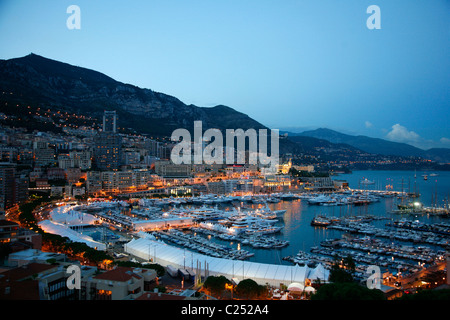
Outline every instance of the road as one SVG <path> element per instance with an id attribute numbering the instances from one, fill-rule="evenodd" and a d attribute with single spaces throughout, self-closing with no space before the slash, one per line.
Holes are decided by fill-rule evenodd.
<path id="1" fill-rule="evenodd" d="M 446 262 L 441 262 L 436 265 L 420 271 L 408 277 L 404 278 L 403 277 L 400 281 L 403 288 L 403 289 L 407 289 L 414 288 L 420 286 L 421 286 L 422 283 L 420 279 L 427 274 L 431 272 L 440 271 L 438 270 L 443 270 L 447 267 Z"/>

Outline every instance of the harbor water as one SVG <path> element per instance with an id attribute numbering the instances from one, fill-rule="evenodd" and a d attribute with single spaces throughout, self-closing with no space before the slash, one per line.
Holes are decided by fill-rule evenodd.
<path id="1" fill-rule="evenodd" d="M 206 195 L 192 198 L 140 199 L 132 204 L 125 202 L 95 202 L 79 206 L 74 210 L 61 208 L 77 218 L 80 212 L 90 212 L 107 224 L 126 229 L 143 230 L 172 245 L 203 254 L 230 259 L 242 259 L 253 262 L 289 265 L 296 263 L 311 266 L 321 263 L 329 266 L 335 259 L 351 256 L 355 260 L 358 272 L 363 273 L 367 265 L 378 264 L 389 271 L 402 270 L 403 274 L 412 273 L 443 260 L 445 253 L 450 247 L 450 225 L 448 200 L 450 192 L 450 172 L 372 171 L 355 171 L 351 173 L 332 176 L 333 180 L 347 181 L 350 189 L 338 192 L 284 193 L 268 195 L 249 195 L 241 197 Z M 82 228 L 84 234 L 90 233 L 97 241 L 114 240 L 104 231 L 92 226 Z M 170 223 L 169 227 L 161 228 L 161 222 Z M 172 223 L 181 223 L 182 227 L 176 227 Z M 446 210 L 444 214 L 438 208 Z"/>
<path id="2" fill-rule="evenodd" d="M 269 250 L 265 249 L 245 249 L 253 252 L 254 256 L 247 260 L 256 262 L 282 264 L 291 264 L 287 261 L 283 261 L 283 257 L 294 256 L 300 251 L 309 252 L 314 247 L 319 247 L 323 240 L 341 238 L 344 232 L 328 228 L 311 226 L 311 221 L 315 216 L 320 215 L 331 217 L 374 216 L 386 219 L 375 220 L 370 223 L 376 227 L 384 229 L 387 222 L 403 219 L 417 220 L 425 223 L 448 222 L 448 218 L 426 214 L 417 214 L 411 213 L 405 214 L 393 213 L 399 203 L 420 202 L 427 206 L 447 206 L 450 192 L 450 172 L 437 172 L 431 177 L 429 172 L 426 181 L 423 176 L 424 172 L 404 171 L 354 171 L 354 172 L 332 177 L 336 180 L 347 180 L 351 189 L 391 191 L 401 191 L 420 194 L 420 196 L 412 198 L 394 197 L 380 197 L 379 201 L 360 206 L 351 205 L 329 206 L 310 205 L 305 199 L 298 199 L 267 204 L 273 210 L 287 210 L 280 218 L 278 225 L 283 226 L 281 232 L 270 236 L 289 241 L 289 245 L 282 248 Z M 241 245 L 237 242 L 214 239 L 211 240 L 237 248 Z M 241 204 L 250 208 L 257 208 L 263 206 L 260 204 Z M 366 179 L 374 184 L 360 184 Z"/>

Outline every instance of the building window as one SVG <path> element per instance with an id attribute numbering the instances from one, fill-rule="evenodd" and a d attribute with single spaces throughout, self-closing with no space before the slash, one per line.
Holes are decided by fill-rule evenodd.
<path id="1" fill-rule="evenodd" d="M 96 295 L 98 300 L 111 300 L 111 296 L 112 292 L 109 290 L 97 290 L 97 291 Z"/>

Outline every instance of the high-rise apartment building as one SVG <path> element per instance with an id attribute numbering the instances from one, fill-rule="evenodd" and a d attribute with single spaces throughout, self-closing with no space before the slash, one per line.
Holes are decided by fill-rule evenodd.
<path id="1" fill-rule="evenodd" d="M 18 175 L 16 171 L 15 164 L 5 163 L 0 163 L 0 215 L 4 213 L 4 211 L 25 200 L 28 198 L 28 179 L 24 176 Z"/>
<path id="2" fill-rule="evenodd" d="M 115 111 L 104 111 L 103 120 L 103 132 L 109 132 L 116 133 L 117 128 L 116 125 L 117 116 Z"/>
<path id="3" fill-rule="evenodd" d="M 120 135 L 116 131 L 116 116 L 115 111 L 105 111 L 103 118 L 103 131 L 97 133 L 97 134 L 94 138 L 94 158 L 96 167 L 100 170 L 112 170 L 114 171 L 119 169 L 121 162 L 121 156 L 122 140 Z"/>
<path id="4" fill-rule="evenodd" d="M 33 145 L 34 161 L 35 165 L 40 166 L 53 166 L 56 162 L 55 155 L 55 151 L 54 149 L 50 147 L 48 143 L 43 141 L 35 141 Z"/>

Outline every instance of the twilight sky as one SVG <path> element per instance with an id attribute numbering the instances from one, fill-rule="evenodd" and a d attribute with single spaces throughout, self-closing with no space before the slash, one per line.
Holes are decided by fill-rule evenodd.
<path id="1" fill-rule="evenodd" d="M 325 127 L 351 134 L 361 134 L 409 143 L 424 148 L 450 146 L 450 0 L 170 0 L 146 1 L 38 0 L 0 0 L 0 60 L 21 57 L 32 52 L 49 58 L 100 71 L 117 80 L 172 95 L 186 103 L 206 107 L 223 104 L 242 112 L 272 128 L 301 131 L 319 127 Z M 81 29 L 68 30 L 65 22 L 71 15 L 65 11 L 71 5 L 78 5 L 81 11 Z M 365 23 L 372 14 L 365 12 L 370 5 L 377 5 L 381 12 L 381 29 L 369 30 Z"/>

